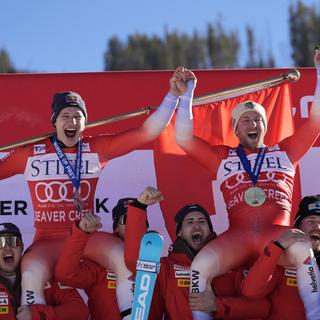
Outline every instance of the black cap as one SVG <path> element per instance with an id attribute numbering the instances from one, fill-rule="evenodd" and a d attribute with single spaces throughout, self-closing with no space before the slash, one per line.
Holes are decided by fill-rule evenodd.
<path id="1" fill-rule="evenodd" d="M 114 231 L 118 225 L 119 219 L 121 216 L 126 214 L 127 212 L 128 203 L 136 200 L 136 198 L 120 198 L 116 206 L 112 209 L 113 228 Z"/>
<path id="2" fill-rule="evenodd" d="M 180 230 L 184 219 L 188 213 L 196 211 L 201 212 L 205 217 L 208 223 L 210 231 L 213 233 L 213 228 L 209 213 L 199 204 L 197 203 L 191 203 L 193 204 L 188 204 L 182 208 L 178 211 L 175 217 L 176 227 L 176 234 L 177 236 Z"/>
<path id="3" fill-rule="evenodd" d="M 21 233 L 19 229 L 15 224 L 11 223 L 0 223 L 0 235 L 6 234 L 10 234 L 18 236 L 21 240 L 22 238 L 22 237 Z"/>
<path id="4" fill-rule="evenodd" d="M 85 103 L 80 95 L 77 93 L 69 91 L 65 91 L 67 92 L 59 92 L 55 94 L 54 93 L 52 104 L 52 113 L 51 120 L 53 125 L 55 125 L 56 120 L 59 114 L 64 108 L 69 107 L 76 107 L 80 108 L 84 115 L 87 123 L 87 111 Z"/>
<path id="5" fill-rule="evenodd" d="M 299 226 L 304 218 L 311 215 L 320 215 L 320 195 L 313 195 L 311 196 L 305 196 L 300 202 L 298 211 L 295 217 L 294 226 Z"/>

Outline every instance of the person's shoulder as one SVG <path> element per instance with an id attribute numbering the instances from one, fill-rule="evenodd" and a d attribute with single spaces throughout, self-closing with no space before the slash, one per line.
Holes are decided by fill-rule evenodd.
<path id="1" fill-rule="evenodd" d="M 25 147 L 31 154 L 36 156 L 38 155 L 42 155 L 47 153 L 51 153 L 54 150 L 51 142 L 51 138 L 49 137 L 38 141 L 35 143 L 26 145 Z"/>
<path id="2" fill-rule="evenodd" d="M 281 151 L 281 146 L 278 144 L 273 144 L 275 145 L 267 146 L 266 147 L 266 148 L 268 152 Z"/>
<path id="3" fill-rule="evenodd" d="M 93 148 L 99 147 L 100 144 L 104 146 L 105 146 L 106 143 L 111 142 L 113 138 L 116 135 L 112 134 L 110 134 L 104 133 L 106 134 L 101 134 L 90 136 L 83 136 L 81 137 L 82 151 L 85 152 L 90 152 L 92 148 L 95 149 Z"/>

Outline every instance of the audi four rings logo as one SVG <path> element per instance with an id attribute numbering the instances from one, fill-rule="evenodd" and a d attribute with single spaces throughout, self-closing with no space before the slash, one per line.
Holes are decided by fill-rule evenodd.
<path id="1" fill-rule="evenodd" d="M 40 182 L 36 184 L 35 189 L 35 193 L 38 201 L 44 203 L 49 202 L 56 203 L 64 201 L 67 202 L 73 202 L 74 198 L 73 197 L 75 189 L 71 181 L 60 182 L 58 181 L 47 182 Z M 83 180 L 80 185 L 80 189 L 79 189 L 81 196 L 84 201 L 88 199 L 91 189 L 91 184 L 87 181 Z"/>

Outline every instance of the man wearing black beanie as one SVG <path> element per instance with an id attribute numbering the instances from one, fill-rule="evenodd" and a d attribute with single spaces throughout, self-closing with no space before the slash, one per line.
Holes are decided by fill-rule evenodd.
<path id="1" fill-rule="evenodd" d="M 168 319 L 177 319 L 192 320 L 191 309 L 204 310 L 218 318 L 241 319 L 265 318 L 269 311 L 269 302 L 265 298 L 253 300 L 239 296 L 235 288 L 243 275 L 243 269 L 217 278 L 208 287 L 205 293 L 192 293 L 189 298 L 190 274 L 190 266 L 194 258 L 203 246 L 209 241 L 214 240 L 216 236 L 211 222 L 209 213 L 199 203 L 192 203 L 184 206 L 177 213 L 175 217 L 177 237 L 169 250 L 168 256 L 161 258 L 161 265 L 154 291 L 150 310 L 149 319 L 160 319 L 164 316 Z M 147 215 L 146 206 L 161 201 L 163 197 L 160 191 L 149 186 L 149 198 L 139 198 L 140 206 L 135 203 L 129 203 L 127 214 L 125 246 L 131 247 L 139 243 L 144 231 L 141 227 L 145 225 Z"/>
<path id="2" fill-rule="evenodd" d="M 320 195 L 313 195 L 311 196 L 305 196 L 301 201 L 299 205 L 298 211 L 295 217 L 294 228 L 286 231 L 276 240 L 272 241 L 265 249 L 263 253 L 258 259 L 250 270 L 246 278 L 242 287 L 244 295 L 253 298 L 259 297 L 262 295 L 269 295 L 271 302 L 271 308 L 270 319 L 277 320 L 291 319 L 289 320 L 320 319 L 319 308 L 319 303 L 309 308 L 314 311 L 311 315 L 307 316 L 300 295 L 301 288 L 305 288 L 307 284 L 311 283 L 314 291 L 319 290 L 319 285 L 316 281 L 315 275 L 320 267 Z M 302 242 L 311 242 L 314 257 L 316 258 L 316 262 L 312 262 L 313 259 L 307 259 L 301 267 L 307 266 L 309 277 L 300 279 L 297 277 L 299 270 L 292 267 L 287 267 L 279 266 L 278 262 L 282 254 L 288 250 L 294 250 L 293 246 Z M 297 284 L 300 280 L 299 290 Z"/>
<path id="3" fill-rule="evenodd" d="M 4 179 L 17 174 L 24 174 L 27 181 L 33 205 L 36 234 L 32 249 L 26 255 L 22 263 L 22 305 L 29 305 L 35 303 L 45 303 L 43 288 L 53 270 L 56 261 L 63 246 L 63 242 L 71 230 L 74 221 L 80 221 L 82 216 L 94 212 L 94 197 L 99 177 L 107 162 L 114 158 L 128 153 L 156 139 L 165 128 L 169 122 L 179 101 L 180 97 L 187 89 L 186 83 L 182 81 L 177 82 L 177 70 L 169 80 L 169 90 L 159 107 L 138 127 L 115 134 L 103 134 L 96 136 L 83 136 L 88 117 L 86 104 L 80 94 L 72 91 L 59 92 L 53 95 L 51 121 L 56 131 L 54 136 L 25 146 L 17 149 L 1 162 L 0 179 Z M 117 291 L 121 289 L 125 293 L 119 293 L 119 304 L 125 313 L 131 306 L 129 294 L 132 284 L 127 273 L 127 269 L 123 261 L 122 243 L 119 238 L 107 233 L 100 234 L 94 233 L 90 237 L 84 254 L 103 266 L 112 269 L 116 274 L 121 273 L 122 277 L 117 277 L 119 283 L 124 286 L 117 285 Z M 100 251 L 97 245 L 97 236 L 104 245 Z M 120 248 L 114 255 L 115 247 Z M 112 250 L 112 259 L 109 257 Z M 105 237 L 103 242 L 100 237 Z"/>

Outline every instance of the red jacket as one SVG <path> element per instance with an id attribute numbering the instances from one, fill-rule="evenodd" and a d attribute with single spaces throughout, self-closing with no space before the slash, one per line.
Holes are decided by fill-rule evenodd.
<path id="1" fill-rule="evenodd" d="M 169 253 L 169 256 L 161 259 L 161 265 L 160 272 L 157 279 L 149 319 L 155 320 L 160 319 L 165 315 L 165 319 L 172 320 L 182 319 L 187 320 L 192 318 L 191 310 L 188 302 L 190 278 L 190 266 L 192 261 L 183 253 L 175 253 L 174 251 Z M 270 305 L 267 299 L 263 298 L 256 301 L 254 300 L 239 296 L 238 289 L 240 286 L 240 281 L 243 276 L 243 270 L 236 272 L 232 272 L 216 278 L 212 281 L 212 288 L 216 296 L 217 311 L 213 313 L 214 319 L 263 319 L 267 317 Z"/>
<path id="2" fill-rule="evenodd" d="M 154 320 L 160 320 L 164 314 L 166 319 L 171 320 L 185 319 L 184 320 L 192 319 L 191 311 L 188 301 L 190 279 L 189 272 L 192 260 L 184 253 L 177 253 L 176 251 L 182 252 L 180 245 L 185 242 L 182 240 L 177 240 L 168 256 L 161 259 L 160 273 L 158 274 L 150 312 L 149 319 Z M 217 297 L 216 302 L 218 310 L 214 314 L 215 319 L 262 319 L 267 317 L 270 305 L 268 300 L 264 298 L 257 301 L 239 296 L 240 286 L 243 273 L 241 269 L 240 271 L 226 274 L 213 280 L 212 287 Z M 125 247 L 140 241 L 142 235 L 137 230 L 136 226 L 145 226 L 146 215 L 146 211 L 135 207 L 130 204 L 128 207 L 126 227 Z"/>
<path id="3" fill-rule="evenodd" d="M 49 281 L 44 288 L 44 293 L 47 305 L 33 304 L 31 307 L 32 320 L 87 320 L 89 315 L 87 306 L 86 305 L 79 294 L 75 289 L 61 285 L 61 284 L 53 280 Z M 14 298 L 8 287 L 4 284 L 0 282 L 0 320 L 16 320 L 16 312 L 14 309 Z"/>
<path id="4" fill-rule="evenodd" d="M 89 234 L 85 233 L 74 224 L 72 228 L 72 234 L 65 242 L 63 250 L 58 259 L 55 270 L 55 276 L 62 282 L 74 287 L 84 289 L 84 290 L 88 297 L 88 304 L 92 320 L 120 320 L 120 314 L 116 298 L 116 276 L 112 271 L 108 271 L 98 264 L 88 259 L 81 258 L 88 240 Z"/>
<path id="5" fill-rule="evenodd" d="M 271 302 L 271 310 L 269 319 L 276 320 L 301 320 L 306 319 L 304 311 L 304 307 L 298 291 L 296 277 L 296 270 L 293 268 L 285 268 L 277 265 L 279 258 L 284 251 L 272 242 L 265 248 L 264 253 L 258 258 L 258 259 L 249 271 L 248 275 L 244 280 L 242 284 L 242 291 L 245 296 L 253 298 L 258 298 L 269 295 Z"/>

